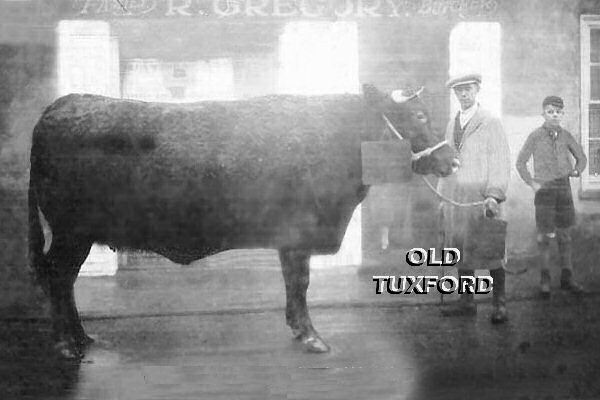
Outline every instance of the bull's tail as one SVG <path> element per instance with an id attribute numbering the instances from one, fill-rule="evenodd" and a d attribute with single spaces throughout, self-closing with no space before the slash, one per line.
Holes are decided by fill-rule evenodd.
<path id="1" fill-rule="evenodd" d="M 32 165 L 30 176 L 30 180 L 28 194 L 29 244 L 29 257 L 30 269 L 36 282 L 40 285 L 47 295 L 49 286 L 49 280 L 47 264 L 44 254 L 44 248 L 45 240 L 40 219 L 38 201 L 36 193 L 36 184 L 35 179 L 34 166 Z"/>

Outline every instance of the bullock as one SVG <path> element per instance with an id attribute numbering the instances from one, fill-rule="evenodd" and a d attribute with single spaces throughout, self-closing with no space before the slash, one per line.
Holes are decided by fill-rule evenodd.
<path id="1" fill-rule="evenodd" d="M 75 93 L 58 99 L 45 110 L 33 131 L 29 193 L 30 262 L 35 276 L 50 298 L 53 333 L 57 350 L 63 357 L 80 357 L 85 346 L 92 341 L 82 327 L 74 299 L 73 286 L 79 270 L 94 243 L 105 244 L 113 248 L 152 251 L 182 265 L 228 249 L 271 248 L 278 251 L 286 289 L 286 323 L 308 352 L 327 352 L 329 348 L 312 325 L 306 301 L 310 255 L 336 253 L 354 209 L 365 198 L 368 188 L 361 180 L 361 142 L 380 139 L 391 129 L 408 140 L 415 155 L 411 168 L 421 174 L 449 175 L 457 166 L 454 151 L 431 131 L 428 115 L 418 95 L 385 94 L 366 84 L 362 94 L 311 96 L 273 95 L 238 101 L 208 101 L 189 104 L 160 104 Z M 43 226 L 50 229 L 51 235 L 44 236 Z"/>

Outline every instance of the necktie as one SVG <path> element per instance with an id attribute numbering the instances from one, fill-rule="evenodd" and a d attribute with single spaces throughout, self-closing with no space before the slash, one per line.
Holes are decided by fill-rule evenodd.
<path id="1" fill-rule="evenodd" d="M 461 126 L 460 117 L 460 112 L 458 112 L 455 119 L 454 134 L 455 145 L 457 149 L 459 148 L 462 141 L 462 137 L 464 132 L 464 130 Z"/>

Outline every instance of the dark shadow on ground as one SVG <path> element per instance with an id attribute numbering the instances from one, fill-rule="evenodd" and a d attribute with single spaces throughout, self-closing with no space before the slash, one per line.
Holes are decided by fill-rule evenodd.
<path id="1" fill-rule="evenodd" d="M 48 321 L 41 321 L 29 321 L 3 322 L 0 327 L 0 398 L 5 399 L 59 399 L 68 398 L 78 384 L 80 364 L 79 362 L 69 362 L 56 358 L 50 338 L 50 327 Z"/>

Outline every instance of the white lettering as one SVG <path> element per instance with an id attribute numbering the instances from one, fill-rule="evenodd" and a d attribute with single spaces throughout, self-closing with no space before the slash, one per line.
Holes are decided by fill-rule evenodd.
<path id="1" fill-rule="evenodd" d="M 430 248 L 428 251 L 428 260 L 427 265 L 430 266 L 441 266 L 442 264 L 442 259 L 436 260 L 436 253 L 435 248 Z M 444 251 L 445 250 L 442 250 L 442 255 Z"/>
<path id="2" fill-rule="evenodd" d="M 373 279 L 376 283 L 376 294 L 380 294 L 383 292 L 383 288 L 385 283 L 389 278 L 388 276 L 373 276 Z"/>
<path id="3" fill-rule="evenodd" d="M 269 0 L 259 0 L 259 4 L 253 4 L 253 0 L 246 0 L 246 6 L 245 11 L 247 16 L 264 16 L 262 17 L 268 16 L 268 13 L 263 10 L 267 7 Z"/>
<path id="4" fill-rule="evenodd" d="M 397 294 L 401 293 L 404 288 L 403 277 L 401 276 L 398 280 L 398 285 L 395 284 L 397 277 L 395 276 L 389 276 L 387 287 L 387 289 L 388 293 L 393 294 Z M 401 281 L 403 283 L 400 285 Z"/>
<path id="5" fill-rule="evenodd" d="M 289 17 L 298 15 L 298 9 L 295 2 L 291 0 L 273 0 L 273 12 L 272 16 L 277 17 Z"/>
<path id="6" fill-rule="evenodd" d="M 241 11 L 239 4 L 236 0 L 236 2 L 229 0 L 213 0 L 213 12 L 217 15 L 223 17 L 235 15 L 240 13 Z M 221 4 L 225 3 L 225 8 L 221 8 Z"/>
<path id="7" fill-rule="evenodd" d="M 99 1 L 95 0 L 86 0 L 84 5 L 80 12 L 80 14 L 88 14 L 88 7 L 89 7 L 91 3 L 96 3 Z M 103 0 L 105 1 L 107 0 Z M 97 10 L 96 11 L 97 13 Z"/>
<path id="8" fill-rule="evenodd" d="M 496 0 L 482 0 L 484 1 L 482 6 L 485 11 L 489 13 L 493 13 L 497 10 L 498 4 Z"/>
<path id="9" fill-rule="evenodd" d="M 476 293 L 481 294 L 486 294 L 491 292 L 493 287 L 493 278 L 490 276 L 483 276 L 477 278 L 477 288 Z"/>
<path id="10" fill-rule="evenodd" d="M 192 0 L 168 0 L 168 9 L 164 16 L 173 16 L 177 15 L 184 16 L 190 16 L 193 14 L 187 10 L 191 7 Z M 179 1 L 179 4 L 174 4 Z"/>
<path id="11" fill-rule="evenodd" d="M 374 4 L 370 6 L 365 5 L 364 2 L 367 0 L 357 0 L 357 8 L 356 15 L 359 17 L 367 16 L 376 17 L 380 17 L 383 15 L 377 12 L 381 5 L 381 0 L 375 0 Z"/>
<path id="12" fill-rule="evenodd" d="M 354 7 L 353 0 L 345 0 L 345 8 L 341 10 L 336 8 L 334 12 L 334 15 L 342 18 L 350 16 L 354 11 Z"/>
<path id="13" fill-rule="evenodd" d="M 425 289 L 425 293 L 429 293 L 429 289 L 431 288 L 435 288 L 437 285 L 438 276 L 424 276 L 423 278 Z"/>
<path id="14" fill-rule="evenodd" d="M 394 0 L 386 0 L 387 5 L 391 7 L 391 11 L 392 11 L 389 16 L 392 17 L 397 17 L 401 16 L 400 12 L 401 8 L 401 4 L 398 3 Z"/>
<path id="15" fill-rule="evenodd" d="M 117 7 L 121 8 L 120 7 L 117 2 L 112 2 L 109 0 L 105 0 L 101 2 L 101 6 L 96 10 L 96 13 L 112 13 L 115 9 Z"/>
<path id="16" fill-rule="evenodd" d="M 409 265 L 414 266 L 419 266 L 423 264 L 426 259 L 426 251 L 422 248 L 413 248 L 407 252 L 406 259 Z"/>
<path id="17" fill-rule="evenodd" d="M 299 6 L 301 14 L 306 17 L 318 17 L 323 16 L 324 12 L 324 5 L 321 3 L 317 6 L 314 12 L 313 11 L 312 13 L 307 4 L 310 0 L 300 0 L 300 6 Z"/>
<path id="18" fill-rule="evenodd" d="M 439 280 L 438 285 L 438 291 L 443 294 L 450 294 L 454 292 L 458 287 L 459 286 L 459 282 L 457 278 L 453 276 L 444 276 Z M 450 282 L 450 286 L 451 287 L 447 288 L 443 284 L 449 281 Z"/>
<path id="19" fill-rule="evenodd" d="M 475 277 L 471 276 L 461 276 L 460 278 L 461 284 L 461 286 L 459 290 L 459 293 L 468 293 L 473 294 L 475 289 Z"/>
<path id="20" fill-rule="evenodd" d="M 460 261 L 461 257 L 460 251 L 456 248 L 444 248 L 442 252 L 444 255 L 443 260 L 443 265 L 447 266 L 451 266 L 456 264 Z"/>
<path id="21" fill-rule="evenodd" d="M 432 9 L 432 0 L 423 0 L 420 8 L 418 11 L 419 14 L 430 14 Z"/>

